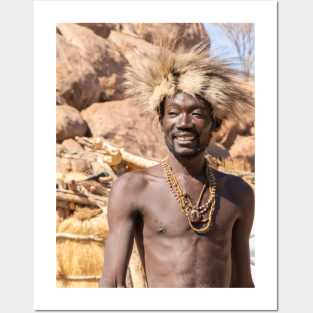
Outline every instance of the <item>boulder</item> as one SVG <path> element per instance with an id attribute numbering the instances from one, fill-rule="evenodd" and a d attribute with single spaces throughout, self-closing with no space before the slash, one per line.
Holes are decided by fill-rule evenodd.
<path id="1" fill-rule="evenodd" d="M 122 85 L 124 68 L 127 61 L 117 50 L 115 46 L 109 41 L 97 35 L 91 30 L 77 24 L 68 23 L 64 24 L 58 24 L 58 29 L 67 42 L 77 47 L 82 55 L 91 63 L 98 76 L 100 84 L 102 88 L 101 101 L 108 100 L 121 99 L 123 96 L 123 90 Z"/>
<path id="2" fill-rule="evenodd" d="M 110 34 L 111 30 L 120 30 L 120 25 L 123 25 L 119 23 L 78 23 L 79 26 L 85 27 L 91 30 L 97 35 L 103 38 L 108 38 L 108 37 Z"/>
<path id="3" fill-rule="evenodd" d="M 140 38 L 129 35 L 119 32 L 112 30 L 108 39 L 111 42 L 115 44 L 117 48 L 123 55 L 129 63 L 132 63 L 133 59 L 137 57 L 135 52 L 137 51 L 146 56 L 150 56 L 158 53 L 159 49 L 158 47 Z"/>
<path id="4" fill-rule="evenodd" d="M 80 25 L 88 28 L 94 31 L 98 35 L 104 38 L 107 38 L 111 35 L 111 31 L 117 31 L 121 33 L 137 37 L 156 45 L 158 45 L 160 38 L 167 38 L 171 41 L 176 41 L 184 47 L 189 48 L 202 40 L 210 40 L 203 24 L 199 23 L 115 23 L 117 24 L 109 23 L 81 23 Z"/>
<path id="5" fill-rule="evenodd" d="M 162 159 L 166 154 L 166 150 L 159 124 L 157 117 L 153 113 L 143 112 L 134 104 L 129 100 L 124 100 L 122 101 L 115 101 L 96 103 L 92 105 L 82 112 L 82 116 L 88 125 L 92 135 L 96 137 L 99 136 L 103 137 L 119 147 L 123 147 L 129 152 L 149 158 L 154 159 Z"/>
<path id="6" fill-rule="evenodd" d="M 229 152 L 231 157 L 244 156 L 254 156 L 255 152 L 255 137 L 253 136 L 237 136 L 237 137 Z"/>
<path id="7" fill-rule="evenodd" d="M 236 161 L 239 162 L 244 163 L 245 170 L 254 171 L 255 167 L 254 165 L 255 157 L 255 137 L 253 136 L 242 136 L 238 135 L 234 143 L 230 149 L 229 151 L 231 159 Z"/>
<path id="8" fill-rule="evenodd" d="M 203 24 L 199 23 L 137 23 L 133 25 L 132 32 L 138 37 L 143 39 L 153 44 L 158 45 L 162 39 L 166 38 L 170 42 L 176 42 L 176 45 L 182 46 L 187 49 L 193 46 L 203 40 L 210 40 Z M 130 33 L 129 27 L 128 32 Z"/>
<path id="9" fill-rule="evenodd" d="M 56 46 L 57 50 L 56 57 L 56 83 L 57 103 L 62 104 L 68 103 L 67 104 L 80 110 L 87 107 L 92 103 L 98 101 L 101 93 L 101 89 L 97 75 L 93 67 L 81 53 L 77 47 L 69 43 L 61 36 L 57 33 L 57 41 Z"/>
<path id="10" fill-rule="evenodd" d="M 157 23 L 153 24 L 149 23 L 138 23 L 136 24 L 128 24 L 127 28 L 122 28 L 121 31 L 111 30 L 109 35 L 108 40 L 114 43 L 130 63 L 132 62 L 133 56 L 136 50 L 140 51 L 143 55 L 151 56 L 152 54 L 156 54 L 159 50 L 159 44 L 165 40 L 171 44 L 172 48 L 178 45 L 188 49 L 202 40 L 209 40 L 209 37 L 202 24 L 166 23 Z"/>
<path id="11" fill-rule="evenodd" d="M 63 141 L 62 144 L 63 151 L 67 151 L 75 153 L 78 153 L 84 151 L 83 147 L 76 141 L 74 139 L 70 138 Z"/>
<path id="12" fill-rule="evenodd" d="M 61 142 L 66 139 L 70 138 L 74 138 L 76 136 L 83 136 L 87 134 L 88 129 L 87 125 L 80 115 L 79 111 L 72 107 L 67 105 L 57 105 L 56 108 L 56 138 L 57 142 Z"/>

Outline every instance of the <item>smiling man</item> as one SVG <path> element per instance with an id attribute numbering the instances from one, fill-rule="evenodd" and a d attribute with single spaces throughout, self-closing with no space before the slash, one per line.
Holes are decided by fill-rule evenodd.
<path id="1" fill-rule="evenodd" d="M 139 55 L 127 70 L 127 85 L 129 93 L 133 96 L 137 103 L 157 112 L 168 150 L 168 157 L 158 165 L 144 170 L 131 172 L 123 175 L 115 183 L 111 192 L 108 213 L 110 231 L 106 243 L 103 275 L 100 282 L 100 287 L 125 287 L 126 272 L 134 240 L 136 240 L 145 271 L 148 287 L 254 287 L 250 269 L 249 238 L 254 216 L 254 197 L 252 189 L 242 179 L 212 169 L 205 157 L 205 151 L 212 137 L 224 119 L 231 118 L 240 122 L 243 113 L 251 108 L 253 100 L 238 73 L 231 69 L 223 62 L 215 58 L 209 57 L 207 45 L 201 44 L 186 52 L 173 52 L 165 48 L 161 48 L 159 54 L 149 58 Z"/>

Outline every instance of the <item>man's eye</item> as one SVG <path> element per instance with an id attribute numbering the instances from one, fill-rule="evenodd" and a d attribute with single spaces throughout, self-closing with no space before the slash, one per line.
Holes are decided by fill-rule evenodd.
<path id="1" fill-rule="evenodd" d="M 193 112 L 192 115 L 198 117 L 203 117 L 203 114 L 199 112 Z"/>
<path id="2" fill-rule="evenodd" d="M 178 113 L 174 111 L 172 111 L 168 112 L 168 115 L 171 116 L 177 116 L 178 114 Z"/>

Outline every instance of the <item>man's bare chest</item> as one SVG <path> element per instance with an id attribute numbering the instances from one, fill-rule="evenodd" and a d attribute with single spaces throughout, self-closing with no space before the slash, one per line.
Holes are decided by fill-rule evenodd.
<path id="1" fill-rule="evenodd" d="M 157 187 L 159 188 L 151 188 L 147 193 L 141 212 L 142 212 L 143 230 L 145 236 L 153 236 L 178 237 L 182 236 L 191 230 L 188 220 L 184 211 L 173 194 L 167 186 Z M 220 240 L 222 241 L 230 236 L 233 226 L 239 215 L 239 208 L 230 200 L 219 192 L 216 193 L 216 201 L 209 234 L 212 239 Z M 205 195 L 204 200 L 209 196 Z"/>

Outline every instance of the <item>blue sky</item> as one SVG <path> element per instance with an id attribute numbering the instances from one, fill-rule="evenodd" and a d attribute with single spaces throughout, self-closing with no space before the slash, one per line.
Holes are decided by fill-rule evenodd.
<path id="1" fill-rule="evenodd" d="M 217 55 L 221 55 L 227 57 L 234 57 L 236 56 L 236 52 L 232 44 L 221 29 L 213 24 L 205 23 L 205 27 L 208 33 L 211 40 L 212 49 Z"/>
<path id="2" fill-rule="evenodd" d="M 219 27 L 213 24 L 208 23 L 204 23 L 204 25 L 208 33 L 211 40 L 211 48 L 212 54 L 218 56 L 222 58 L 232 58 L 236 59 L 238 56 L 236 51 L 232 43 L 231 42 L 224 33 Z M 236 65 L 233 66 L 236 68 L 240 68 L 240 64 Z"/>

